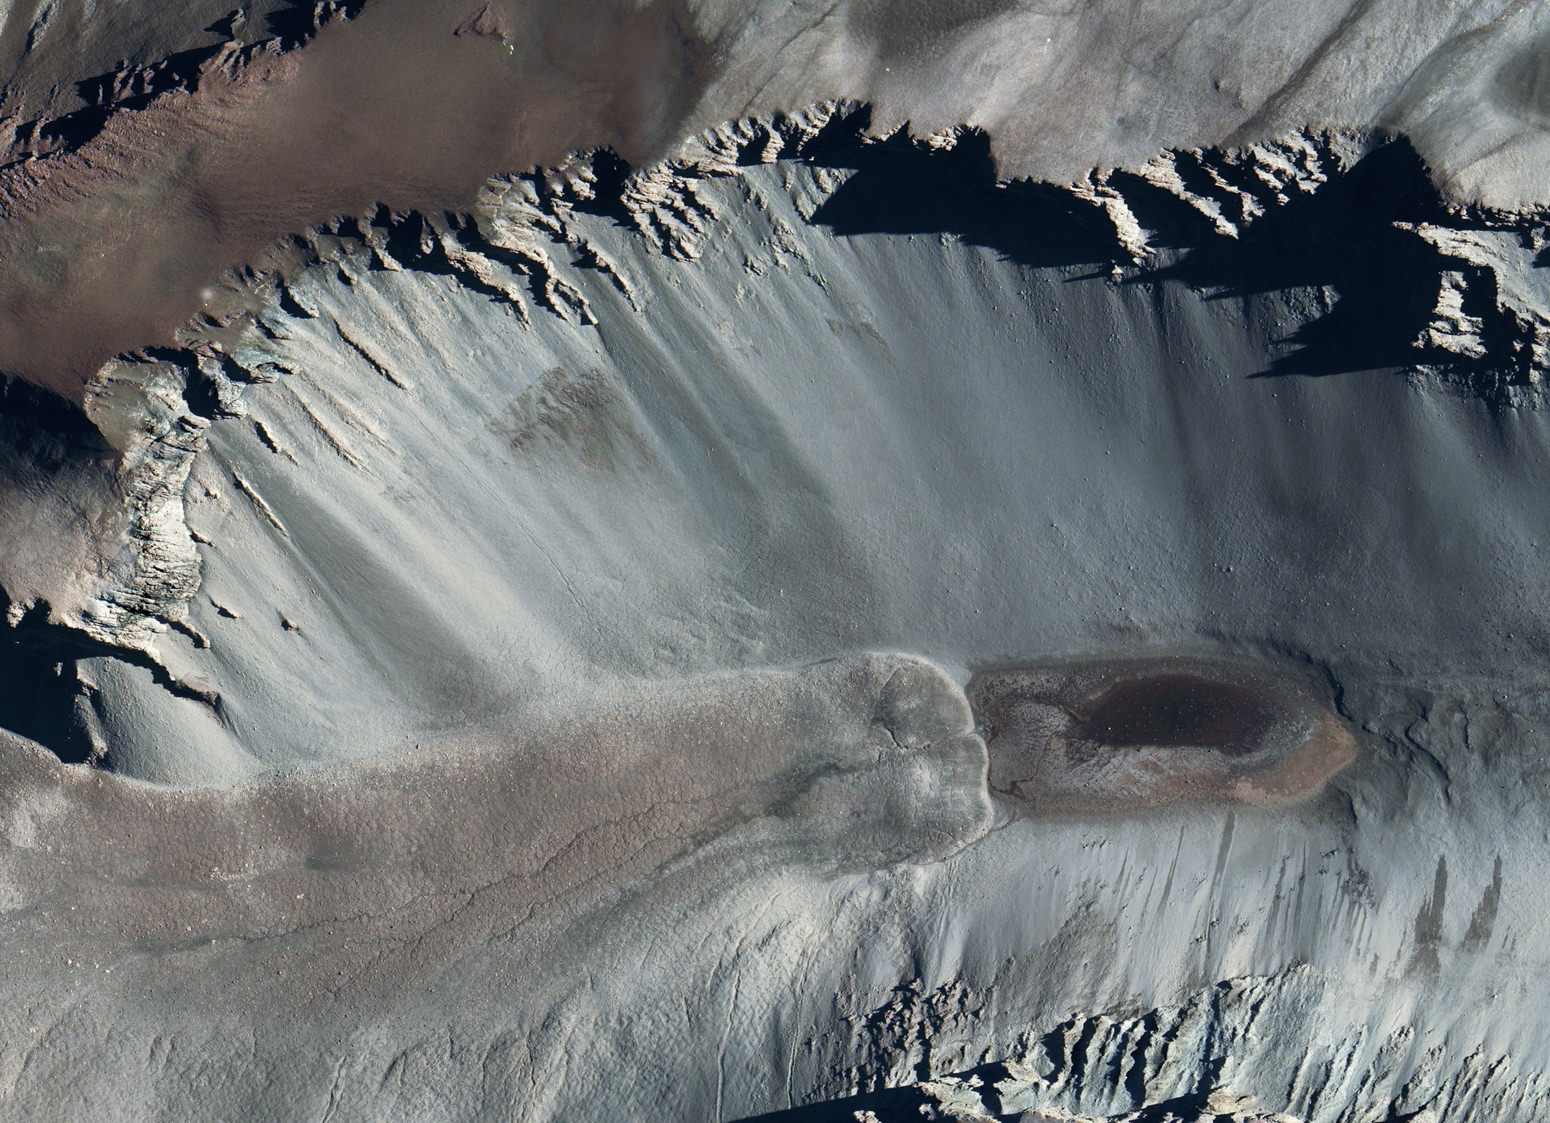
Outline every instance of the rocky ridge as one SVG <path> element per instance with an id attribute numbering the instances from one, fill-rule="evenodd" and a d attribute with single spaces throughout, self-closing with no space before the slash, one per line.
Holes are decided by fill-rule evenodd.
<path id="1" fill-rule="evenodd" d="M 181 515 L 181 488 L 208 425 L 241 415 L 243 388 L 284 376 L 263 342 L 278 326 L 262 309 L 308 310 L 285 280 L 295 269 L 330 261 L 344 274 L 360 269 L 437 271 L 507 307 L 522 321 L 543 313 L 592 325 L 597 317 L 566 273 L 576 267 L 596 270 L 633 302 L 627 269 L 574 231 L 567 218 L 579 210 L 607 216 L 636 233 L 644 251 L 692 264 L 720 217 L 705 184 L 738 177 L 742 168 L 791 161 L 819 167 L 836 193 L 864 166 L 872 176 L 923 164 L 1011 208 L 1034 190 L 1052 193 L 1089 218 L 1088 256 L 1110 262 L 1116 284 L 1170 275 L 1204 288 L 1231 286 L 1238 263 L 1229 256 L 1264 227 L 1293 224 L 1271 235 L 1282 243 L 1317 237 L 1295 212 L 1343 189 L 1369 163 L 1404 151 L 1404 141 L 1379 134 L 1315 134 L 1235 150 L 1170 152 L 1133 171 L 1098 172 L 1068 190 L 997 181 L 978 158 L 984 138 L 964 128 L 924 137 L 870 135 L 866 108 L 837 101 L 789 115 L 740 121 L 697 137 L 668 161 L 633 170 L 606 149 L 577 157 L 559 169 L 493 179 L 470 213 L 395 212 L 383 207 L 288 238 L 260 264 L 224 278 L 217 306 L 180 330 L 177 348 L 156 349 L 105 366 L 89 389 L 86 412 L 120 452 L 119 478 L 130 545 L 129 555 L 113 563 L 89 605 L 56 606 L 56 619 L 99 641 L 154 654 L 156 633 L 179 624 L 181 609 L 197 589 L 198 556 Z M 1425 219 L 1390 218 L 1360 232 L 1379 253 L 1397 240 L 1422 268 L 1397 279 L 1413 289 L 1392 295 L 1427 314 L 1386 358 L 1490 398 L 1533 407 L 1550 339 L 1537 267 L 1545 236 L 1542 217 L 1450 208 L 1435 197 L 1415 204 Z M 1362 301 L 1333 276 L 1322 287 L 1329 321 L 1339 321 L 1343 301 Z M 800 239 L 793 229 L 771 242 L 771 262 L 800 261 Z M 812 223 L 826 220 L 821 198 L 807 212 Z M 750 271 L 769 267 L 750 258 Z"/>

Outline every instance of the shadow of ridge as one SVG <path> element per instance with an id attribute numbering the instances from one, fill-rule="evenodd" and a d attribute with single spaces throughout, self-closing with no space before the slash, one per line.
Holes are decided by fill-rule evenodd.
<path id="1" fill-rule="evenodd" d="M 82 659 L 107 657 L 148 670 L 156 683 L 176 695 L 218 707 L 220 702 L 175 681 L 167 670 L 145 652 L 105 644 L 76 629 L 49 621 L 51 605 L 0 586 L 0 727 L 43 746 L 67 763 L 113 766 L 94 730 L 96 722 L 92 688 L 82 680 L 78 667 Z M 8 544 L 26 557 L 26 550 L 50 551 L 48 530 L 28 530 L 26 496 L 66 495 L 85 504 L 94 494 L 115 502 L 118 454 L 80 407 L 55 393 L 0 374 L 0 507 L 13 522 L 2 531 L 13 538 Z M 20 496 L 22 516 L 15 516 L 9 502 Z"/>
<path id="2" fill-rule="evenodd" d="M 1056 186 L 1026 181 L 999 183 L 987 133 L 966 129 L 950 147 L 935 148 L 913 139 L 903 129 L 881 140 L 865 135 L 871 111 L 863 109 L 830 122 L 800 148 L 800 158 L 817 167 L 852 170 L 853 174 L 820 205 L 810 221 L 840 236 L 949 234 L 968 244 L 995 250 L 1008 260 L 1031 267 L 1108 266 L 1129 260 L 1110 221 L 1099 208 Z"/>
<path id="3" fill-rule="evenodd" d="M 1400 224 L 1431 223 L 1459 227 L 1461 219 L 1449 213 L 1424 161 L 1406 138 L 1396 137 L 1377 146 L 1343 174 L 1267 210 L 1235 238 L 1221 235 L 1201 210 L 1137 175 L 1117 171 L 1110 178 L 1156 249 L 1169 251 L 1170 263 L 1127 276 L 1124 285 L 1180 282 L 1216 301 L 1308 289 L 1329 294 L 1326 309 L 1276 341 L 1283 352 L 1248 377 L 1322 376 L 1370 371 L 1405 371 L 1424 365 L 1444 366 L 1484 393 L 1501 383 L 1526 380 L 1512 336 L 1513 325 L 1487 301 L 1464 311 L 1483 320 L 1486 358 L 1475 360 L 1427 348 L 1421 341 L 1432 317 L 1445 260 L 1437 249 Z M 1061 187 L 1023 181 L 999 182 L 987 134 L 963 130 L 951 146 L 933 147 L 900 131 L 881 139 L 867 135 L 872 113 L 863 107 L 835 118 L 783 158 L 853 173 L 816 210 L 811 221 L 837 235 L 949 235 L 1031 268 L 1089 268 L 1075 280 L 1109 279 L 1112 266 L 1132 264 L 1110 220 L 1099 208 Z M 1472 288 L 1465 300 L 1484 301 Z"/>
<path id="4" fill-rule="evenodd" d="M 735 1120 L 731 1123 L 860 1123 L 920 1123 L 924 1119 L 960 1118 L 955 1115 L 943 1116 L 940 1102 L 911 1086 L 852 1097 Z M 1134 1123 L 1173 1123 L 1180 1119 L 1203 1118 L 1210 1114 L 1209 1093 L 1191 1093 L 1119 1113 Z M 1037 1108 L 982 1117 L 1006 1123 L 1057 1123 L 1070 1117 L 1064 1114 L 1048 1115 Z M 1099 1115 L 1091 1117 L 1096 1121 L 1110 1117 Z"/>
<path id="5" fill-rule="evenodd" d="M 32 120 L 17 126 L 15 145 L 26 149 L 38 144 L 73 151 L 100 135 L 119 112 L 143 110 L 168 91 L 197 91 L 204 66 L 237 39 L 237 11 L 202 29 L 222 41 L 177 51 L 142 66 L 121 68 L 74 81 L 73 87 L 84 106 L 56 117 Z M 281 49 L 289 52 L 307 44 L 329 23 L 357 18 L 366 0 L 282 0 L 282 4 L 264 17 L 264 28 Z"/>
<path id="6" fill-rule="evenodd" d="M 1407 139 L 1400 136 L 1371 151 L 1343 175 L 1267 211 L 1236 238 L 1203 238 L 1173 264 L 1127 280 L 1133 284 L 1177 281 L 1222 300 L 1302 289 L 1326 290 L 1334 299 L 1325 312 L 1277 342 L 1288 350 L 1251 377 L 1322 376 L 1372 370 L 1412 368 L 1430 357 L 1416 344 L 1431 319 L 1444 262 L 1440 252 L 1412 232 L 1396 227 L 1396 223 L 1458 223 L 1448 215 L 1424 162 Z"/>
<path id="7" fill-rule="evenodd" d="M 95 686 L 80 673 L 79 662 L 91 658 L 107 658 L 148 671 L 154 684 L 176 697 L 198 702 L 221 714 L 221 699 L 181 683 L 147 653 L 100 642 L 73 628 L 49 621 L 50 606 L 42 600 L 27 607 L 14 626 L 6 623 L 14 603 L 4 589 L 0 587 L 0 728 L 40 744 L 67 764 L 83 764 L 114 770 L 112 750 L 98 730 Z"/>
<path id="8" fill-rule="evenodd" d="M 40 602 L 27 610 L 13 628 L 0 622 L 0 727 L 43 746 L 68 764 L 104 764 L 103 754 L 90 734 L 88 714 L 90 703 L 89 691 L 78 678 L 78 660 L 93 653 L 68 629 L 48 623 L 49 605 Z M 10 597 L 0 588 L 0 621 L 7 617 L 13 606 Z"/>
<path id="9" fill-rule="evenodd" d="M 113 491 L 116 454 L 79 406 L 48 390 L 0 374 L 0 506 L 11 523 L 0 532 L 11 538 L 7 544 L 25 558 L 27 550 L 49 551 L 48 535 L 28 526 L 25 497 L 18 516 L 9 505 L 14 497 L 63 493 L 81 498 L 82 491 Z M 0 586 L 0 726 L 42 745 L 68 763 L 87 763 L 95 754 L 79 703 L 84 691 L 77 678 L 77 660 L 93 653 L 87 638 L 48 621 L 50 605 L 40 601 L 21 610 L 7 589 Z"/>
<path id="10" fill-rule="evenodd" d="M 937 1102 L 914 1088 L 908 1087 L 881 1091 L 739 1119 L 734 1123 L 854 1123 L 869 1111 L 878 1123 L 920 1123 L 925 1117 L 923 1109 L 935 1107 Z"/>
<path id="11" fill-rule="evenodd" d="M 354 20 L 361 12 L 367 0 L 286 0 L 286 5 L 267 14 L 265 21 L 266 31 L 278 40 L 283 50 L 292 50 L 306 44 L 325 27 L 336 20 Z"/>

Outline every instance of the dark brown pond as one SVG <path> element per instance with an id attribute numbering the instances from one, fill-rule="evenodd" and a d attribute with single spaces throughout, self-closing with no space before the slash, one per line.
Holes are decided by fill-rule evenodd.
<path id="1" fill-rule="evenodd" d="M 1079 721 L 1074 733 L 1081 738 L 1117 746 L 1210 747 L 1230 752 L 1252 752 L 1276 719 L 1258 695 L 1245 687 L 1182 673 L 1170 673 L 1120 681 L 1075 715 Z"/>

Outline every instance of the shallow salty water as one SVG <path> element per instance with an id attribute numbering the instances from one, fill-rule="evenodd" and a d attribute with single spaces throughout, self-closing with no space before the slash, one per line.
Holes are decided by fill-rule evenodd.
<path id="1" fill-rule="evenodd" d="M 1044 812 L 1137 810 L 1177 801 L 1256 802 L 1299 800 L 1314 794 L 1328 777 L 1351 763 L 1355 742 L 1340 720 L 1306 684 L 1257 669 L 1218 662 L 1163 657 L 1154 659 L 1048 665 L 981 673 L 966 687 L 988 740 L 990 788 L 1012 794 Z"/>

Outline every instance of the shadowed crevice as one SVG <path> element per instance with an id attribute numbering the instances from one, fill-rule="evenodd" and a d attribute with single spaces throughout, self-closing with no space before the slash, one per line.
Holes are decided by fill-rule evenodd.
<path id="1" fill-rule="evenodd" d="M 1409 367 L 1430 356 L 1419 353 L 1415 343 L 1428 321 L 1436 299 L 1441 258 L 1433 248 L 1396 225 L 1449 220 L 1423 161 L 1407 140 L 1400 138 L 1379 147 L 1327 184 L 1270 209 L 1235 238 L 1208 237 L 1190 245 L 1178 263 L 1144 274 L 1137 282 L 1178 280 L 1225 300 L 1299 288 L 1332 290 L 1335 299 L 1328 311 L 1281 342 L 1290 349 L 1260 374 L 1321 376 L 1375 369 Z"/>
<path id="2" fill-rule="evenodd" d="M 801 149 L 807 163 L 854 173 L 816 210 L 812 221 L 839 236 L 949 234 L 968 244 L 992 249 L 1010 260 L 1035 268 L 1112 265 L 1126 259 L 1112 226 L 1099 209 L 1059 187 L 1022 181 L 999 183 L 988 135 L 972 129 L 958 134 L 950 146 L 926 147 L 901 131 L 879 141 L 865 136 L 870 111 L 861 110 L 831 123 Z"/>
<path id="3" fill-rule="evenodd" d="M 92 736 L 88 713 L 90 705 L 89 688 L 79 678 L 78 660 L 85 654 L 84 646 L 71 631 L 48 623 L 48 605 L 39 603 L 21 615 L 15 626 L 0 630 L 0 727 L 43 745 L 68 764 L 107 764 L 102 747 Z M 10 615 L 12 604 L 0 590 L 0 614 Z"/>

